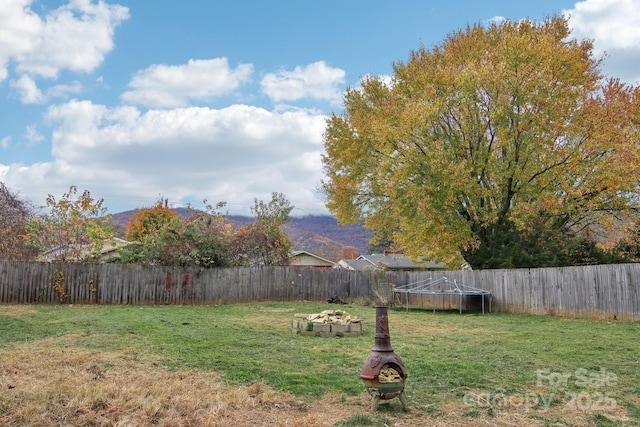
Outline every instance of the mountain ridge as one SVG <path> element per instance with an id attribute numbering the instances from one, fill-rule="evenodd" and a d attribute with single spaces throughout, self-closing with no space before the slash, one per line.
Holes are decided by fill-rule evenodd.
<path id="1" fill-rule="evenodd" d="M 303 250 L 333 261 L 337 261 L 343 258 L 345 253 L 354 251 L 358 254 L 367 253 L 369 246 L 369 242 L 373 235 L 372 231 L 356 224 L 342 225 L 337 222 L 336 218 L 330 215 L 307 215 L 300 217 L 291 217 L 288 223 L 283 227 L 283 231 L 289 236 L 293 250 Z M 137 210 L 130 210 L 112 214 L 111 223 L 116 230 L 116 234 L 120 237 L 124 237 L 129 219 L 134 216 Z M 235 215 L 225 215 L 226 221 L 235 227 L 253 222 L 254 218 L 249 216 Z M 194 211 L 183 208 L 171 209 L 183 218 L 188 218 Z"/>

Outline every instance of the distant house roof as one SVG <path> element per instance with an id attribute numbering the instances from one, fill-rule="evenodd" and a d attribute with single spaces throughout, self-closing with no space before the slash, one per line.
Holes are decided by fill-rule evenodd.
<path id="1" fill-rule="evenodd" d="M 329 268 L 333 268 L 335 265 L 335 263 L 331 261 L 319 256 L 303 250 L 296 250 L 298 251 L 293 251 L 287 260 L 288 265 L 302 267 Z"/>
<path id="2" fill-rule="evenodd" d="M 369 261 L 362 259 L 343 259 L 338 262 L 336 268 L 342 268 L 347 270 L 362 271 L 374 269 L 377 267 Z"/>
<path id="3" fill-rule="evenodd" d="M 104 261 L 111 257 L 117 256 L 119 257 L 118 249 L 138 242 L 129 241 L 119 238 L 115 237 L 103 247 L 99 257 L 100 261 Z"/>
<path id="4" fill-rule="evenodd" d="M 82 257 L 89 255 L 91 250 L 91 245 L 70 245 L 68 246 L 59 246 L 51 249 L 43 253 L 42 257 L 44 261 L 54 261 L 59 260 L 76 261 L 80 261 L 80 258 L 69 258 L 69 255 L 73 253 L 80 253 Z M 117 249 L 133 243 L 116 237 L 111 240 L 106 242 L 100 253 L 99 260 L 103 261 L 110 256 L 117 255 Z"/>
<path id="5" fill-rule="evenodd" d="M 360 255 L 356 260 L 340 260 L 338 263 L 340 267 L 348 269 L 361 271 L 369 269 L 406 270 L 442 270 L 446 269 L 446 264 L 442 263 L 427 262 L 418 264 L 414 263 L 412 259 L 402 254 L 381 253 L 381 254 Z"/>

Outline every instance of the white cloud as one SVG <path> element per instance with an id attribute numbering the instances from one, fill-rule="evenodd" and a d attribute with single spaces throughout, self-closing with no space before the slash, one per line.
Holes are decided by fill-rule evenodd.
<path id="1" fill-rule="evenodd" d="M 42 141 L 45 139 L 37 130 L 36 126 L 35 125 L 31 125 L 26 127 L 25 132 L 25 138 L 30 144 L 34 144 Z"/>
<path id="2" fill-rule="evenodd" d="M 570 16 L 570 23 L 574 33 L 577 37 L 594 39 L 596 48 L 600 52 L 610 49 L 636 49 L 640 47 L 640 1 L 636 0 L 586 0 L 576 3 L 573 9 L 564 12 Z"/>
<path id="3" fill-rule="evenodd" d="M 497 15 L 485 21 L 487 25 L 488 24 L 494 24 L 494 23 L 498 25 L 508 20 L 507 19 L 506 17 Z"/>
<path id="4" fill-rule="evenodd" d="M 7 64 L 11 59 L 15 59 L 18 55 L 22 55 L 35 49 L 39 35 L 42 30 L 43 23 L 39 17 L 30 10 L 29 6 L 33 0 L 4 0 L 0 5 L 0 81 L 4 80 L 8 75 Z"/>
<path id="5" fill-rule="evenodd" d="M 0 140 L 0 147 L 4 149 L 6 149 L 8 148 L 10 144 L 11 138 L 10 136 L 6 136 L 1 139 Z"/>
<path id="6" fill-rule="evenodd" d="M 359 79 L 358 83 L 355 89 L 362 90 L 362 84 L 371 79 L 374 79 L 380 82 L 389 88 L 393 88 L 395 84 L 394 80 L 394 76 L 386 74 L 377 75 L 367 74 Z"/>
<path id="7" fill-rule="evenodd" d="M 640 0 L 587 0 L 576 3 L 573 9 L 563 11 L 564 15 L 569 17 L 569 23 L 572 30 L 572 35 L 579 39 L 591 39 L 594 43 L 594 53 L 599 56 L 606 54 L 603 70 L 612 77 L 618 77 L 629 83 L 640 82 Z"/>
<path id="8" fill-rule="evenodd" d="M 43 102 L 44 97 L 42 93 L 38 87 L 33 79 L 28 76 L 24 75 L 18 79 L 11 82 L 11 87 L 17 91 L 19 95 L 21 102 L 25 104 L 35 104 Z"/>
<path id="9" fill-rule="evenodd" d="M 280 71 L 278 74 L 270 73 L 264 76 L 261 82 L 262 91 L 276 102 L 281 101 L 293 101 L 306 98 L 338 102 L 342 96 L 342 91 L 339 86 L 345 83 L 345 72 L 343 69 L 328 67 L 324 61 L 319 61 L 308 65 L 304 67 L 297 66 L 293 71 Z"/>
<path id="10" fill-rule="evenodd" d="M 80 94 L 83 90 L 83 86 L 78 82 L 76 81 L 69 84 L 54 85 L 47 89 L 45 93 L 46 99 L 63 98 L 67 98 L 71 95 Z"/>
<path id="11" fill-rule="evenodd" d="M 28 195 L 36 194 L 46 187 L 47 193 L 61 194 L 72 184 L 88 189 L 111 205 L 132 200 L 146 200 L 146 207 L 161 195 L 178 204 L 206 199 L 212 202 L 227 201 L 230 209 L 243 209 L 247 213 L 255 198 L 267 201 L 273 191 L 283 192 L 294 205 L 312 213 L 327 213 L 324 205 L 314 192 L 323 176 L 320 155 L 326 116 L 300 109 L 271 111 L 246 105 L 235 105 L 221 109 L 192 107 L 169 110 L 151 110 L 144 112 L 130 106 L 111 108 L 85 101 L 73 101 L 48 108 L 47 121 L 55 127 L 52 137 L 54 162 L 29 166 L 9 165 L 0 175 L 0 180 Z"/>
<path id="12" fill-rule="evenodd" d="M 31 9 L 32 0 L 3 0 L 0 4 L 0 81 L 8 76 L 7 64 L 11 61 L 15 62 L 17 71 L 22 74 L 38 75 L 49 78 L 55 78 L 60 70 L 66 69 L 71 71 L 90 72 L 101 64 L 106 53 L 113 49 L 114 28 L 129 17 L 128 8 L 118 5 L 110 5 L 101 0 L 94 3 L 92 0 L 72 0 L 67 4 L 51 11 L 42 18 Z"/>
<path id="13" fill-rule="evenodd" d="M 21 102 L 24 104 L 41 104 L 56 98 L 68 98 L 69 95 L 74 94 L 78 94 L 82 92 L 82 85 L 78 82 L 73 82 L 69 84 L 54 85 L 46 89 L 44 94 L 32 78 L 26 75 L 22 75 L 16 80 L 12 80 L 9 86 L 17 92 Z"/>
<path id="14" fill-rule="evenodd" d="M 218 58 L 205 60 L 189 60 L 187 64 L 174 66 L 166 65 L 153 65 L 146 69 L 138 72 L 133 78 L 129 85 L 133 90 L 123 93 L 121 97 L 124 101 L 155 108 L 188 106 L 190 100 L 206 100 L 226 94 L 236 89 L 243 83 L 250 81 L 253 68 L 252 64 L 240 64 L 235 70 L 229 67 L 228 58 Z"/>

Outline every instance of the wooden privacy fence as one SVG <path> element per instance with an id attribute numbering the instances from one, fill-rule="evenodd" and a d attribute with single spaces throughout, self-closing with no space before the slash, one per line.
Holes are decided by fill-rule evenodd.
<path id="1" fill-rule="evenodd" d="M 325 301 L 339 291 L 342 283 L 349 282 L 350 298 L 373 297 L 375 289 L 389 295 L 392 286 L 402 286 L 422 280 L 444 276 L 461 284 L 492 292 L 492 311 L 612 318 L 640 320 L 640 264 L 602 265 L 595 266 L 512 270 L 388 272 L 366 272 L 288 267 L 262 267 L 219 269 L 179 268 L 132 265 L 0 261 L 0 303 L 11 304 L 53 303 L 86 304 L 219 304 L 254 301 Z M 435 306 L 441 308 L 439 301 L 425 301 L 413 296 L 410 305 Z M 444 308 L 457 308 L 458 300 L 445 302 Z M 465 298 L 465 310 L 474 306 L 474 301 Z"/>
<path id="2" fill-rule="evenodd" d="M 491 292 L 492 296 L 491 306 L 493 311 L 539 314 L 554 314 L 576 317 L 614 318 L 640 321 L 640 264 L 616 264 L 573 267 L 529 269 L 464 271 L 396 273 L 390 280 L 393 285 L 400 286 L 421 281 L 430 277 L 435 279 L 444 276 L 450 281 L 456 281 L 462 285 Z M 441 307 L 439 300 L 424 300 L 415 295 L 411 304 L 415 305 Z M 465 308 L 471 306 L 478 309 L 479 298 L 468 298 L 464 300 Z M 458 301 L 455 297 L 452 301 L 444 300 L 445 308 L 453 309 L 458 307 Z"/>
<path id="3" fill-rule="evenodd" d="M 144 305 L 153 304 L 219 304 L 254 301 L 267 301 L 326 300 L 338 291 L 343 282 L 351 283 L 351 298 L 372 295 L 367 283 L 359 284 L 360 275 L 344 270 L 328 270 L 287 267 L 263 267 L 216 269 L 184 268 L 132 265 L 68 263 L 51 263 L 0 261 L 0 303 L 19 303 L 122 304 Z"/>

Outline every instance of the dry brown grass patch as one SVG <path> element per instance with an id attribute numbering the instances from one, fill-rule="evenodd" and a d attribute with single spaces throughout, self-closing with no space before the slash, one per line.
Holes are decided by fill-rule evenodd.
<path id="1" fill-rule="evenodd" d="M 282 426 L 292 427 L 335 426 L 339 421 L 367 412 L 369 405 L 368 397 L 364 393 L 354 397 L 345 397 L 339 390 L 312 401 L 275 390 L 261 383 L 244 386 L 231 386 L 223 383 L 215 373 L 184 370 L 168 370 L 152 359 L 141 359 L 136 355 L 123 352 L 95 351 L 62 346 L 71 343 L 78 337 L 69 336 L 17 345 L 13 350 L 0 352 L 0 426 L 7 426 L 157 426 Z M 406 427 L 429 425 L 464 425 L 448 414 L 442 419 L 433 419 L 419 411 L 403 412 L 395 400 L 381 404 L 380 415 L 393 421 L 391 425 Z"/>
<path id="2" fill-rule="evenodd" d="M 29 306 L 14 305 L 4 306 L 0 306 L 0 316 L 19 316 L 27 314 L 32 314 L 39 312 L 33 308 Z"/>
<path id="3" fill-rule="evenodd" d="M 160 426 L 282 426 L 295 427 L 332 426 L 355 415 L 367 413 L 369 402 L 365 394 L 346 398 L 339 390 L 312 401 L 275 390 L 261 383 L 244 386 L 231 386 L 222 382 L 216 373 L 185 370 L 168 370 L 151 359 L 141 360 L 138 356 L 121 352 L 96 351 L 60 346 L 65 340 L 74 341 L 72 336 L 21 344 L 11 351 L 0 351 L 0 426 L 7 426 Z M 415 409 L 407 412 L 402 411 L 396 399 L 380 405 L 379 416 L 391 420 L 391 425 L 399 427 L 434 426 L 542 426 L 546 424 L 542 419 L 571 419 L 576 426 L 596 425 L 588 421 L 589 413 L 567 414 L 559 406 L 541 414 L 496 410 L 493 415 L 485 408 L 473 412 L 461 399 L 444 403 L 432 417 L 418 409 L 426 402 L 413 402 Z M 621 409 L 606 416 L 623 424 L 628 420 Z"/>
<path id="4" fill-rule="evenodd" d="M 137 360 L 125 353 L 58 348 L 50 345 L 30 345 L 0 353 L 0 425 L 7 426 L 133 426 L 146 425 L 171 426 L 329 426 L 350 415 L 334 408 L 330 409 L 323 403 L 310 405 L 288 394 L 276 391 L 260 383 L 248 386 L 234 387 L 222 383 L 216 374 L 198 371 L 174 371 L 165 369 L 154 362 Z"/>

